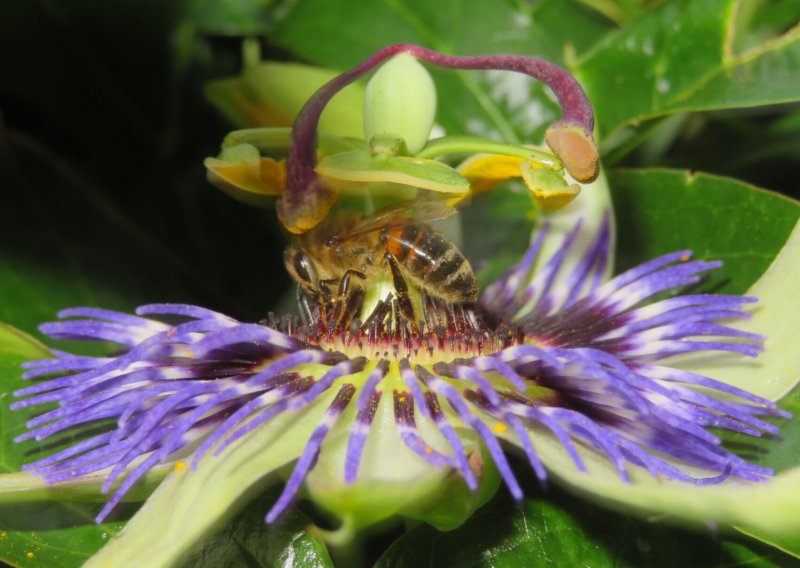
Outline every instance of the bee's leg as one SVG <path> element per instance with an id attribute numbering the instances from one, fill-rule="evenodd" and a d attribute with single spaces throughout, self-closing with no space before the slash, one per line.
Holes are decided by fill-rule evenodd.
<path id="1" fill-rule="evenodd" d="M 319 303 L 315 297 L 306 290 L 298 287 L 297 297 L 301 318 L 304 323 L 308 325 L 314 324 L 318 322 L 320 314 L 320 308 Z"/>
<path id="2" fill-rule="evenodd" d="M 339 283 L 338 293 L 339 297 L 343 297 L 348 294 L 351 290 L 351 286 L 350 284 L 353 277 L 357 277 L 362 280 L 366 280 L 366 275 L 359 271 L 352 269 L 348 269 L 345 273 Z"/>
<path id="3" fill-rule="evenodd" d="M 331 285 L 336 284 L 338 280 L 321 280 L 317 282 L 318 293 L 315 296 L 316 303 L 319 309 L 319 315 L 318 322 L 320 322 L 327 326 L 328 322 L 330 321 L 332 312 L 335 308 L 335 300 L 333 292 L 331 290 Z"/>
<path id="4" fill-rule="evenodd" d="M 414 306 L 409 293 L 408 285 L 399 267 L 397 259 L 390 253 L 388 252 L 384 255 L 391 269 L 393 283 L 400 312 L 404 319 L 408 321 L 410 327 L 416 331 L 418 327 Z"/>
<path id="5" fill-rule="evenodd" d="M 321 292 L 322 298 L 324 302 L 329 303 L 334 300 L 332 292 L 330 287 L 338 282 L 336 279 L 327 279 L 325 280 L 320 280 L 318 283 L 318 287 Z"/>
<path id="6" fill-rule="evenodd" d="M 337 327 L 345 320 L 349 322 L 360 309 L 363 301 L 364 291 L 362 287 L 353 285 L 353 278 L 357 277 L 362 280 L 366 280 L 366 275 L 359 271 L 351 269 L 345 272 L 339 283 L 336 300 L 336 304 L 333 317 Z"/>

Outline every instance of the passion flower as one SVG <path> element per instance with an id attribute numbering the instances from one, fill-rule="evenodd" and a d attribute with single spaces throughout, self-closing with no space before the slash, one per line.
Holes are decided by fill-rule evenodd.
<path id="1" fill-rule="evenodd" d="M 107 356 L 81 356 L 53 349 L 53 358 L 27 363 L 25 377 L 39 382 L 16 392 L 13 408 L 43 408 L 16 440 L 75 440 L 24 467 L 50 484 L 68 484 L 79 478 L 103 477 L 102 492 L 112 494 L 96 518 L 101 522 L 144 476 L 166 463 L 174 471 L 117 538 L 90 561 L 168 565 L 273 471 L 286 473 L 283 492 L 265 516 L 271 524 L 288 508 L 303 488 L 314 502 L 342 519 L 342 528 L 328 539 L 343 541 L 356 529 L 395 515 L 422 519 L 442 529 L 456 527 L 494 492 L 500 478 L 516 500 L 524 495 L 505 453 L 518 449 L 542 483 L 550 476 L 540 449 L 557 442 L 575 469 L 586 472 L 585 455 L 612 463 L 623 482 L 637 469 L 661 479 L 704 485 L 732 478 L 761 482 L 774 472 L 741 458 L 723 446 L 715 429 L 755 436 L 779 431 L 767 418 L 789 416 L 770 401 L 724 383 L 669 366 L 667 358 L 679 354 L 724 351 L 755 358 L 762 349 L 762 337 L 729 326 L 730 319 L 745 318 L 753 297 L 681 293 L 721 263 L 691 259 L 689 250 L 662 256 L 607 280 L 612 240 L 608 213 L 596 229 L 584 229 L 578 220 L 560 241 L 545 222 L 521 260 L 477 297 L 477 285 L 456 302 L 411 279 L 399 278 L 397 261 L 388 250 L 388 279 L 361 282 L 361 294 L 347 294 L 346 275 L 301 293 L 303 317 L 272 315 L 259 323 L 246 323 L 204 308 L 173 303 L 141 306 L 135 315 L 94 308 L 73 308 L 60 312 L 61 321 L 41 325 L 42 332 L 55 339 L 100 341 L 117 345 Z M 528 177 L 562 205 L 575 196 L 557 179 L 534 175 L 529 149 L 513 148 L 500 173 L 484 154 L 458 171 L 438 161 L 432 170 L 420 155 L 509 148 L 466 139 L 424 144 L 432 123 L 427 109 L 420 133 L 402 112 L 378 117 L 368 153 L 335 144 L 328 170 L 318 168 L 317 120 L 325 104 L 341 86 L 399 52 L 453 68 L 498 68 L 530 73 L 550 83 L 564 108 L 564 117 L 548 129 L 547 144 L 575 179 L 588 180 L 597 175 L 591 108 L 574 79 L 552 64 L 515 56 L 451 57 L 413 46 L 391 46 L 320 89 L 296 120 L 286 163 L 273 178 L 279 214 L 290 233 L 305 233 L 326 219 L 338 191 L 320 180 L 357 166 L 363 171 L 400 172 L 408 179 L 464 180 L 466 190 L 480 191 L 507 177 Z M 257 147 L 242 147 L 226 173 L 237 173 L 240 158 L 251 167 L 245 182 L 230 174 L 225 183 L 259 187 L 267 170 Z M 196 512 L 194 496 L 211 492 L 219 499 Z M 297 265 L 298 280 L 313 279 L 304 265 Z M 465 274 L 460 264 L 443 271 L 452 277 Z M 402 130 L 400 143 L 392 138 L 394 125 Z M 417 156 L 405 155 L 411 138 Z M 188 486 L 193 495 L 176 498 Z M 393 68 L 408 68 L 407 58 Z M 461 254 L 442 257 L 466 261 Z"/>
<path id="2" fill-rule="evenodd" d="M 721 319 L 747 316 L 743 310 L 753 297 L 693 294 L 647 303 L 654 295 L 690 285 L 721 263 L 691 260 L 688 250 L 664 256 L 602 282 L 609 252 L 609 230 L 606 222 L 578 264 L 565 274 L 564 262 L 581 230 L 578 225 L 540 270 L 532 272 L 548 229 L 544 227 L 520 263 L 484 291 L 478 306 L 438 305 L 427 296 L 424 320 L 417 333 L 393 306 L 398 298 L 391 294 L 377 304 L 368 320 L 317 318 L 304 324 L 295 317 L 272 318 L 260 323 L 243 323 L 206 309 L 183 305 L 146 305 L 132 315 L 87 307 L 61 311 L 62 321 L 42 325 L 41 330 L 52 338 L 106 341 L 118 344 L 121 351 L 109 357 L 83 357 L 55 351 L 56 358 L 28 363 L 27 378 L 64 374 L 18 391 L 14 409 L 56 402 L 58 406 L 27 422 L 30 430 L 17 439 L 43 440 L 90 425 L 108 425 L 104 431 L 25 467 L 53 484 L 109 468 L 105 491 L 122 475 L 124 479 L 97 518 L 100 522 L 148 470 L 192 446 L 192 466 L 283 414 L 314 413 L 314 432 L 296 448 L 297 462 L 283 493 L 266 517 L 269 523 L 287 508 L 317 462 L 336 465 L 324 475 L 329 497 L 371 475 L 362 458 L 366 443 L 393 448 L 388 455 L 407 456 L 409 449 L 430 472 L 455 471 L 470 490 L 477 491 L 483 469 L 477 447 L 485 450 L 514 498 L 522 499 L 522 491 L 509 466 L 501 440 L 522 449 L 540 481 L 548 476 L 535 451 L 538 436 L 555 436 L 580 470 L 585 467 L 574 445 L 587 445 L 608 456 L 624 480 L 628 467 L 643 467 L 655 476 L 702 484 L 718 482 L 729 476 L 758 481 L 773 471 L 747 462 L 724 448 L 711 427 L 757 436 L 778 431 L 761 417 L 786 415 L 771 402 L 711 379 L 659 364 L 673 354 L 722 350 L 755 357 L 761 349 L 760 337 L 717 323 Z M 399 493 L 397 511 L 432 498 L 427 491 L 420 495 Z M 323 445 L 332 432 L 347 433 L 345 444 Z M 152 316 L 182 318 L 184 323 L 167 324 Z M 688 474 L 681 465 L 702 469 L 707 475 Z M 372 428 L 393 421 L 394 428 Z"/>

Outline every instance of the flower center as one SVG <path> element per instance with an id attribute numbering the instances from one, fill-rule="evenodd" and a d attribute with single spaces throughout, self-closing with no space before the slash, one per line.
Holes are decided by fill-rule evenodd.
<path id="1" fill-rule="evenodd" d="M 503 322 L 496 322 L 476 304 L 455 304 L 439 301 L 422 292 L 419 312 L 405 310 L 400 306 L 403 299 L 392 293 L 379 301 L 363 321 L 355 316 L 361 309 L 346 306 L 347 299 L 341 299 L 315 305 L 309 321 L 302 321 L 296 316 L 277 317 L 271 313 L 264 323 L 286 334 L 331 352 L 340 352 L 349 358 L 362 357 L 395 360 L 407 359 L 414 364 L 435 363 L 460 358 L 492 354 L 507 347 L 523 343 L 523 333 Z"/>

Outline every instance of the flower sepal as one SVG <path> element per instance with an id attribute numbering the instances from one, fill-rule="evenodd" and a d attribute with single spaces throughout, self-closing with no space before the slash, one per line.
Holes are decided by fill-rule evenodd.
<path id="1" fill-rule="evenodd" d="M 87 567 L 122 566 L 173 566 L 199 541 L 229 519 L 254 496 L 276 480 L 272 474 L 298 458 L 308 437 L 327 406 L 334 397 L 334 393 L 325 393 L 309 406 L 304 413 L 283 415 L 225 446 L 221 452 L 214 451 L 205 459 L 192 463 L 191 459 L 175 462 L 171 472 L 127 525 L 84 565 Z"/>
<path id="2" fill-rule="evenodd" d="M 109 496 L 101 490 L 111 469 L 105 469 L 64 481 L 56 485 L 49 483 L 34 470 L 0 474 L 0 503 L 27 503 L 43 501 L 74 502 L 106 502 Z M 174 461 L 168 461 L 152 468 L 123 498 L 123 502 L 137 502 L 147 498 L 174 467 Z M 115 492 L 123 480 L 119 480 L 110 488 Z"/>

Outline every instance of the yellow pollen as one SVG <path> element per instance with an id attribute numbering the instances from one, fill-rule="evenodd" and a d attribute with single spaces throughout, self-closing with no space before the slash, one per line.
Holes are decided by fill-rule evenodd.
<path id="1" fill-rule="evenodd" d="M 187 467 L 186 466 L 185 462 L 181 461 L 177 461 L 174 466 L 174 471 L 178 472 L 183 470 Z"/>
<path id="2" fill-rule="evenodd" d="M 686 255 L 684 255 L 680 257 L 680 261 L 685 262 L 687 262 L 689 259 L 690 261 L 690 256 Z"/>
<path id="3" fill-rule="evenodd" d="M 430 455 L 433 453 L 433 449 L 431 447 L 427 446 L 426 446 L 424 450 L 426 454 Z"/>
<path id="4" fill-rule="evenodd" d="M 26 557 L 29 558 L 34 558 L 35 554 L 34 552 L 29 551 L 27 552 L 26 553 Z"/>
<path id="5" fill-rule="evenodd" d="M 502 433 L 506 432 L 508 428 L 507 427 L 504 423 L 496 423 L 493 428 L 496 433 Z"/>

